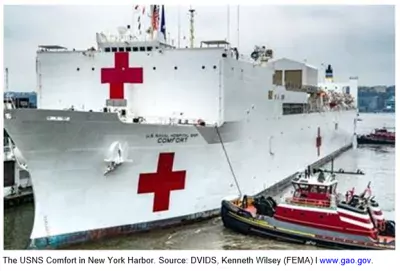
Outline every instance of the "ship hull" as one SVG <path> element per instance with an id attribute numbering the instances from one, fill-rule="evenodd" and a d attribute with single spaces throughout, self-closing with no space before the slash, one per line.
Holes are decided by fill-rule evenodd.
<path id="1" fill-rule="evenodd" d="M 35 219 L 31 237 L 31 248 L 57 247 L 122 234 L 179 224 L 184 220 L 192 220 L 217 214 L 222 198 L 241 192 L 252 196 L 274 185 L 280 180 L 352 143 L 353 139 L 353 125 L 356 111 L 332 112 L 285 116 L 270 119 L 250 118 L 244 122 L 226 123 L 217 129 L 213 127 L 181 126 L 123 123 L 117 119 L 117 115 L 108 113 L 44 110 L 14 110 L 6 112 L 5 128 L 15 142 L 25 159 L 30 172 L 35 196 Z M 150 191 L 154 188 L 140 183 L 150 183 L 151 175 L 165 168 L 164 162 L 169 160 L 170 174 L 158 180 L 159 184 L 164 180 L 173 182 L 173 176 L 181 176 L 183 180 L 174 183 L 169 193 Z M 104 175 L 110 145 L 121 144 L 127 160 L 111 173 Z M 162 201 L 154 199 L 157 193 L 162 193 Z M 322 139 L 316 147 L 318 129 Z"/>
<path id="2" fill-rule="evenodd" d="M 326 248 L 335 249 L 379 250 L 395 249 L 395 245 L 394 241 L 387 243 L 377 243 L 368 237 L 364 236 L 328 231 L 286 222 L 279 221 L 272 217 L 268 217 L 264 216 L 262 220 L 254 218 L 251 213 L 235 206 L 228 201 L 222 201 L 221 212 L 222 221 L 225 227 L 240 233 L 255 235 L 266 238 L 270 238 L 293 243 L 309 245 L 313 245 Z"/>
<path id="3" fill-rule="evenodd" d="M 357 138 L 357 143 L 360 144 L 380 145 L 395 145 L 395 141 L 393 140 L 386 140 L 374 139 L 362 136 Z"/>

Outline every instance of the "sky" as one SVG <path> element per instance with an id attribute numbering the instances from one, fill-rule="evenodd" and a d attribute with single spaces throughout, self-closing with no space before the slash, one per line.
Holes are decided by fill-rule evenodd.
<path id="1" fill-rule="evenodd" d="M 219 6 L 192 6 L 195 10 L 195 46 L 203 40 L 228 39 L 234 47 L 239 44 L 239 53 L 250 55 L 255 45 L 263 45 L 274 50 L 275 58 L 284 57 L 300 61 L 305 61 L 323 70 L 324 65 L 331 64 L 334 72 L 335 82 L 347 82 L 350 76 L 359 76 L 359 85 L 395 85 L 395 6 L 314 6 L 270 6 L 231 6 L 221 5 Z M 130 25 L 136 30 L 137 24 L 133 6 L 4 6 L 4 66 L 9 69 L 8 84 L 11 91 L 34 91 L 36 87 L 35 58 L 38 45 L 61 45 L 69 48 L 86 49 L 96 45 L 95 32 L 117 32 L 117 27 Z M 181 46 L 187 46 L 189 34 L 189 6 L 166 6 L 166 24 L 169 40 L 177 46 L 178 40 L 178 30 L 180 25 Z"/>

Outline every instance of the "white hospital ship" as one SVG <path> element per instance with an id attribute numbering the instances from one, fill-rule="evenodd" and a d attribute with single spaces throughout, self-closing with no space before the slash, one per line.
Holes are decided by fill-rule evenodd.
<path id="1" fill-rule="evenodd" d="M 177 48 L 159 39 L 141 41 L 131 37 L 129 30 L 114 36 L 96 33 L 97 47 L 86 50 L 71 50 L 58 46 L 41 46 L 37 52 L 37 76 L 38 110 L 16 109 L 5 110 L 4 127 L 18 148 L 31 176 L 35 199 L 35 216 L 31 239 L 32 248 L 57 247 L 113 235 L 130 233 L 218 214 L 222 198 L 232 195 L 258 193 L 311 164 L 343 148 L 352 144 L 357 114 L 357 79 L 351 79 L 345 92 L 342 85 L 337 89 L 331 81 L 318 86 L 318 69 L 308 64 L 288 59 L 273 59 L 273 51 L 258 45 L 250 57 L 243 56 L 226 41 L 202 41 L 199 47 Z"/>

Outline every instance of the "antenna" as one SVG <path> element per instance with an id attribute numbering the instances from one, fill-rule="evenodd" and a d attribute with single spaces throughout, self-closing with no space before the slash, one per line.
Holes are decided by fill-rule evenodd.
<path id="1" fill-rule="evenodd" d="M 190 14 L 190 48 L 193 48 L 194 44 L 194 15 L 195 9 L 192 9 L 191 6 L 189 10 Z"/>
<path id="2" fill-rule="evenodd" d="M 180 48 L 181 32 L 181 21 L 180 10 L 180 6 L 178 6 L 178 48 Z"/>
<path id="3" fill-rule="evenodd" d="M 132 11 L 132 24 L 130 28 L 130 32 L 132 36 L 134 36 L 134 32 L 133 28 L 134 29 L 136 25 L 135 20 L 136 11 L 138 8 L 138 6 L 135 6 Z"/>
<path id="4" fill-rule="evenodd" d="M 239 33 L 240 25 L 240 20 L 239 22 L 240 16 L 240 7 L 238 4 L 237 9 L 237 47 L 239 50 L 240 33 L 239 35 L 240 31 Z"/>
<path id="5" fill-rule="evenodd" d="M 226 39 L 228 39 L 225 41 L 229 42 L 230 38 L 230 7 L 228 4 L 227 9 L 227 37 Z"/>
<path id="6" fill-rule="evenodd" d="M 5 92 L 8 92 L 9 88 L 9 87 L 8 83 L 9 85 L 8 76 L 8 68 L 5 68 Z"/>

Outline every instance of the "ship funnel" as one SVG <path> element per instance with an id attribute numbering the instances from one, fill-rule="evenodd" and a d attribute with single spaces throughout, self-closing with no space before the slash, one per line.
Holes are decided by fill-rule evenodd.
<path id="1" fill-rule="evenodd" d="M 330 63 L 325 71 L 325 79 L 328 81 L 333 82 L 333 71 L 331 66 Z"/>

